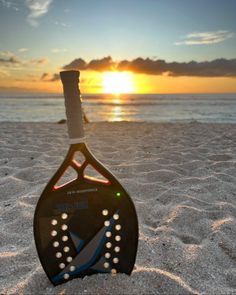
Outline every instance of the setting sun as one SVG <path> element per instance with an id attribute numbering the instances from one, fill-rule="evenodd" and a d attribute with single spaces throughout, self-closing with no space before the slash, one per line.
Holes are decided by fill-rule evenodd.
<path id="1" fill-rule="evenodd" d="M 126 93 L 130 93 L 134 92 L 134 87 L 133 76 L 131 73 L 125 72 L 105 72 L 103 75 L 103 89 L 104 93 L 119 94 Z"/>

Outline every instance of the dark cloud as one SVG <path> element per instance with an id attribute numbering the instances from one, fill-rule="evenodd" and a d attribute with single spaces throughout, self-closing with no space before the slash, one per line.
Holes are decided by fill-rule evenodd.
<path id="1" fill-rule="evenodd" d="M 20 61 L 14 57 L 11 57 L 7 59 L 1 58 L 0 59 L 0 65 L 17 65 L 21 64 L 21 61 Z"/>
<path id="2" fill-rule="evenodd" d="M 105 58 L 93 60 L 87 63 L 81 58 L 76 59 L 67 65 L 64 66 L 63 69 L 92 70 L 101 72 L 111 70 L 113 69 L 121 71 L 131 71 L 137 73 L 141 73 L 151 75 L 165 75 L 177 77 L 180 76 L 209 77 L 236 77 L 236 59 L 226 59 L 222 58 L 211 61 L 198 62 L 194 61 L 188 62 L 167 62 L 164 60 L 160 60 L 147 58 L 145 59 L 140 57 L 130 61 L 126 60 L 123 60 L 119 62 L 114 62 L 111 57 L 105 57 Z"/>
<path id="3" fill-rule="evenodd" d="M 43 81 L 47 82 L 51 82 L 58 81 L 60 78 L 59 74 L 56 73 L 52 74 L 46 73 L 44 73 L 42 74 L 40 79 Z"/>
<path id="4" fill-rule="evenodd" d="M 128 71 L 132 71 L 138 73 L 143 73 L 151 75 L 161 75 L 166 72 L 167 72 L 167 66 L 165 61 L 163 60 L 153 60 L 149 58 L 145 59 L 141 58 L 138 58 L 131 61 L 129 61 L 125 60 L 118 63 L 117 68 L 118 70 L 122 71 L 126 70 Z"/>
<path id="5" fill-rule="evenodd" d="M 66 70 L 76 69 L 80 70 L 84 70 L 86 69 L 86 65 L 87 65 L 85 61 L 83 59 L 79 58 L 72 61 L 72 62 L 67 65 L 66 65 L 62 68 Z"/>
<path id="6" fill-rule="evenodd" d="M 59 74 L 56 73 L 54 74 L 53 75 L 49 81 L 53 82 L 56 81 L 60 80 L 60 78 Z"/>
<path id="7" fill-rule="evenodd" d="M 49 74 L 47 73 L 43 73 L 40 79 L 42 80 L 46 80 L 49 76 Z"/>
<path id="8" fill-rule="evenodd" d="M 91 70 L 100 71 L 112 70 L 115 64 L 110 56 L 106 57 L 103 57 L 105 58 L 98 60 L 100 59 L 92 60 L 88 63 L 86 68 Z"/>
<path id="9" fill-rule="evenodd" d="M 170 74 L 173 76 L 191 76 L 212 77 L 236 77 L 236 59 L 229 59 L 231 60 L 223 59 L 218 59 L 208 62 L 200 62 L 198 63 L 193 61 L 189 63 L 184 63 L 181 65 L 177 64 L 176 66 L 174 63 L 170 64 L 170 68 L 172 65 L 175 70 Z"/>
<path id="10" fill-rule="evenodd" d="M 115 64 L 110 56 L 100 59 L 96 59 L 92 60 L 88 63 L 86 63 L 83 59 L 79 58 L 74 60 L 70 63 L 64 66 L 63 67 L 64 70 L 71 70 L 75 69 L 80 70 L 86 70 L 103 71 L 112 70 L 112 69 L 115 65 Z"/>
<path id="11" fill-rule="evenodd" d="M 169 63 L 164 60 L 155 60 L 138 58 L 132 61 L 122 61 L 118 64 L 117 69 L 125 71 L 124 70 L 153 75 L 161 75 L 165 74 L 169 76 L 186 76 L 209 77 L 236 77 L 236 59 L 226 60 L 228 59 L 217 59 L 212 61 L 198 62 L 194 61 L 188 62 L 171 62 Z"/>
<path id="12" fill-rule="evenodd" d="M 45 58 L 28 60 L 20 59 L 12 53 L 10 52 L 5 52 L 1 51 L 0 54 L 1 55 L 4 57 L 0 58 L 0 64 L 1 66 L 10 67 L 15 67 L 20 65 L 25 66 L 41 66 L 47 63 L 49 61 Z M 11 56 L 9 55 L 12 54 Z"/>

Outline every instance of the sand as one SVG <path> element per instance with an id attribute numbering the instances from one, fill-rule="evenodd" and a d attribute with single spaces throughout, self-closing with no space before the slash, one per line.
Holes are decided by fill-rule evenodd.
<path id="1" fill-rule="evenodd" d="M 93 152 L 120 180 L 130 193 L 134 201 L 138 213 L 140 232 L 138 252 L 135 268 L 131 276 L 120 274 L 114 277 L 101 274 L 74 280 L 54 288 L 47 278 L 40 264 L 34 244 L 32 223 L 35 206 L 44 186 L 61 163 L 67 151 L 67 139 L 66 126 L 52 123 L 0 123 L 0 130 L 0 237 L 0 294 L 175 294 L 236 294 L 236 130 L 235 125 L 223 124 L 203 124 L 197 123 L 179 124 L 135 123 L 121 122 L 123 123 L 92 123 L 86 126 L 87 142 Z"/>

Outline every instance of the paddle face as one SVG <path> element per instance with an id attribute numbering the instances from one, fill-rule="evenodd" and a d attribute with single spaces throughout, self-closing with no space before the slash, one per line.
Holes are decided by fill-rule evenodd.
<path id="1" fill-rule="evenodd" d="M 75 144 L 70 146 L 68 153 L 62 165 L 48 184 L 42 194 L 37 205 L 34 218 L 34 232 L 37 251 L 43 267 L 50 281 L 55 285 L 60 284 L 76 277 L 81 277 L 98 273 L 115 273 L 119 272 L 129 274 L 131 273 L 135 262 L 138 239 L 138 224 L 136 212 L 133 203 L 128 194 L 114 176 L 97 161 L 87 148 L 85 144 Z M 73 180 L 61 186 L 57 186 L 58 181 L 68 167 L 72 167 L 77 172 L 77 177 Z M 86 168 L 90 165 L 106 179 L 106 181 L 101 181 L 85 176 Z M 84 157 L 84 161 L 80 165 L 73 159 L 76 151 L 80 151 Z"/>

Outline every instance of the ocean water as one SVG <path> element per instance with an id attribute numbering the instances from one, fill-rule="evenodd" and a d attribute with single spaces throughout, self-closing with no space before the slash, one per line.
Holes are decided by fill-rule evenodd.
<path id="1" fill-rule="evenodd" d="M 236 94 L 138 94 L 133 94 L 116 96 L 103 94 L 99 95 L 83 95 L 83 106 L 86 114 L 90 121 L 135 121 L 158 122 L 186 122 L 195 121 L 213 123 L 236 123 Z M 0 93 L 0 121 L 21 122 L 27 122 L 31 121 L 38 122 L 56 122 L 65 118 L 64 101 L 62 95 L 48 94 L 16 94 L 9 94 Z"/>

